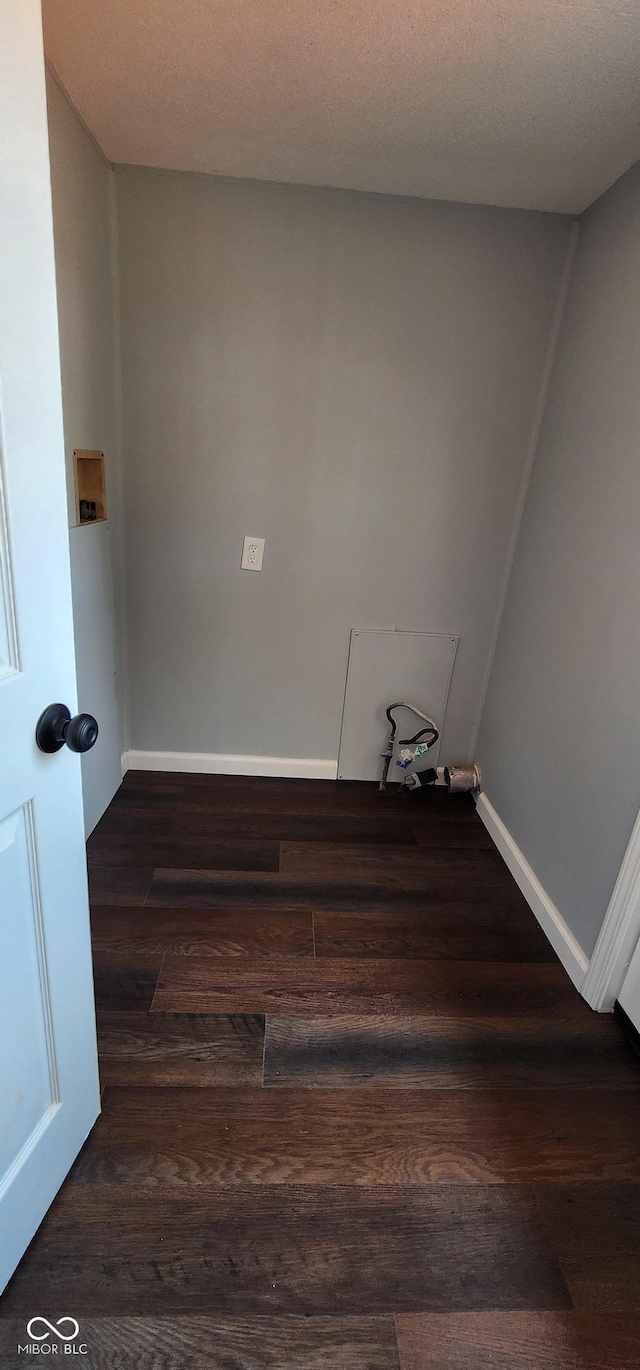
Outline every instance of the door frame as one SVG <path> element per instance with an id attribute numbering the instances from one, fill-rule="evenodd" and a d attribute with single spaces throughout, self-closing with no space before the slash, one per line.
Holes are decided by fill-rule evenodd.
<path id="1" fill-rule="evenodd" d="M 632 956 L 640 938 L 640 816 L 639 812 L 621 865 L 601 929 L 580 991 L 592 1008 L 600 1012 L 612 1011 L 621 988 Z"/>

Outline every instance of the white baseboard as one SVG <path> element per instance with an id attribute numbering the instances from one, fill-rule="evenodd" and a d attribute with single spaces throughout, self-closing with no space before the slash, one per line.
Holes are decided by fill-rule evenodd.
<path id="1" fill-rule="evenodd" d="M 480 794 L 477 804 L 477 812 L 494 841 L 505 862 L 561 962 L 576 987 L 581 991 L 589 966 L 588 958 L 559 911 L 543 887 L 529 864 L 485 794 Z"/>
<path id="2" fill-rule="evenodd" d="M 337 760 L 277 757 L 256 755 L 165 752 L 130 750 L 123 754 L 123 773 L 130 769 L 156 771 L 254 776 L 335 780 L 337 776 Z"/>
<path id="3" fill-rule="evenodd" d="M 593 953 L 582 991 L 589 1004 L 598 1011 L 612 1011 L 640 934 L 640 813 L 636 820 Z"/>

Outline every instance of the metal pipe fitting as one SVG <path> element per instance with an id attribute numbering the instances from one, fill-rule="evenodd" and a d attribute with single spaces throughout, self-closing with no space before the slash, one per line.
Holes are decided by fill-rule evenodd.
<path id="1" fill-rule="evenodd" d="M 461 792 L 479 792 L 481 785 L 481 779 L 480 768 L 474 763 L 467 763 L 444 768 L 444 779 L 450 793 Z"/>

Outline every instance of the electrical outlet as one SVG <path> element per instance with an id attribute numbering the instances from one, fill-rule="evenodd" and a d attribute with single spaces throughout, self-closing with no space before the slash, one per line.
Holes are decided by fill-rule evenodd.
<path id="1" fill-rule="evenodd" d="M 263 538 L 246 535 L 244 539 L 241 568 L 253 571 L 261 571 L 265 544 L 265 539 Z"/>

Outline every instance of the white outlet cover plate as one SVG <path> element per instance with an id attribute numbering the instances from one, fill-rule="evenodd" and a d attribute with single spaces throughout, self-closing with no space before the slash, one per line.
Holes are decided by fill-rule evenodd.
<path id="1" fill-rule="evenodd" d="M 244 538 L 241 568 L 253 571 L 261 571 L 262 567 L 265 543 L 264 538 L 247 535 Z"/>

